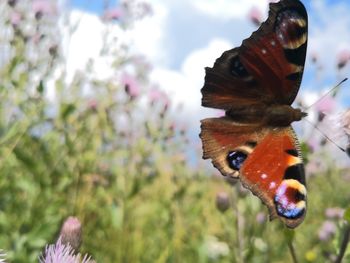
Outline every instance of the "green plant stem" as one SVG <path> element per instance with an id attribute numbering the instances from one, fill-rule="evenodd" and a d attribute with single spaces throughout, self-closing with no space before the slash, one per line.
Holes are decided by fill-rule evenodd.
<path id="1" fill-rule="evenodd" d="M 349 242 L 350 236 L 350 226 L 348 223 L 345 228 L 343 239 L 341 244 L 339 253 L 335 261 L 335 263 L 341 263 L 345 253 L 347 247 Z"/>
<path id="2" fill-rule="evenodd" d="M 242 263 L 244 262 L 243 253 L 242 253 L 244 248 L 243 239 L 243 223 L 242 219 L 238 206 L 238 200 L 237 191 L 238 189 L 234 187 L 232 187 L 233 192 L 233 196 L 234 212 L 236 216 L 236 228 L 237 248 L 238 251 L 237 256 L 237 261 L 238 263 Z"/>
<path id="3" fill-rule="evenodd" d="M 298 263 L 298 261 L 295 251 L 292 241 L 288 241 L 287 244 L 288 242 L 288 246 L 293 262 L 294 263 Z"/>

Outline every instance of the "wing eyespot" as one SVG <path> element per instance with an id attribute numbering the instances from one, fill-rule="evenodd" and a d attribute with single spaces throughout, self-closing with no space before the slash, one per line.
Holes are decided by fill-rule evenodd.
<path id="1" fill-rule="evenodd" d="M 229 152 L 226 159 L 227 159 L 228 164 L 230 168 L 236 171 L 239 171 L 242 166 L 248 155 L 245 153 L 241 151 L 233 151 Z"/>

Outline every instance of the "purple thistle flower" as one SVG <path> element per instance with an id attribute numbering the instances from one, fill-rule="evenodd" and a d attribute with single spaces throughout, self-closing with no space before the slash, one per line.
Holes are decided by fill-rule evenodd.
<path id="1" fill-rule="evenodd" d="M 94 262 L 91 258 L 91 257 L 86 254 L 84 256 L 82 260 L 81 259 L 81 255 L 79 254 L 75 254 L 75 252 L 73 248 L 68 244 L 62 244 L 61 239 L 60 237 L 56 243 L 56 244 L 47 245 L 45 249 L 45 253 L 39 257 L 39 262 L 42 263 L 81 263 L 90 263 Z"/>
<path id="2" fill-rule="evenodd" d="M 325 212 L 326 217 L 330 219 L 342 219 L 344 214 L 344 209 L 337 207 L 333 207 L 331 208 L 327 208 Z"/>
<path id="3" fill-rule="evenodd" d="M 56 11 L 56 6 L 52 1 L 44 0 L 36 0 L 32 2 L 32 10 L 33 10 L 35 14 L 44 14 L 51 15 L 56 14 L 57 10 Z"/>
<path id="4" fill-rule="evenodd" d="M 22 19 L 22 18 L 21 14 L 17 12 L 13 12 L 10 17 L 10 20 L 11 24 L 15 27 L 19 25 Z"/>
<path id="5" fill-rule="evenodd" d="M 264 20 L 263 15 L 261 11 L 261 10 L 254 6 L 250 11 L 248 16 L 249 16 L 250 21 L 256 25 L 256 26 L 260 26 L 260 25 L 263 21 Z"/>
<path id="6" fill-rule="evenodd" d="M 126 93 L 128 94 L 131 100 L 134 99 L 139 96 L 140 92 L 140 87 L 138 82 L 136 78 L 126 73 L 125 72 L 122 76 L 121 81 L 125 88 Z"/>
<path id="7" fill-rule="evenodd" d="M 103 16 L 103 20 L 108 21 L 118 20 L 124 16 L 124 12 L 121 8 L 115 7 L 116 8 L 109 9 L 104 12 Z"/>
<path id="8" fill-rule="evenodd" d="M 316 104 L 316 109 L 319 113 L 328 114 L 334 111 L 336 107 L 336 101 L 333 97 L 329 96 L 326 97 L 321 100 L 321 101 Z"/>
<path id="9" fill-rule="evenodd" d="M 350 50 L 344 49 L 345 50 L 341 50 L 338 54 L 337 59 L 338 61 L 337 66 L 339 70 L 345 67 L 350 59 Z"/>
<path id="10" fill-rule="evenodd" d="M 336 226 L 334 222 L 327 220 L 322 225 L 318 233 L 319 239 L 322 241 L 327 241 L 332 237 L 333 237 L 336 231 Z"/>

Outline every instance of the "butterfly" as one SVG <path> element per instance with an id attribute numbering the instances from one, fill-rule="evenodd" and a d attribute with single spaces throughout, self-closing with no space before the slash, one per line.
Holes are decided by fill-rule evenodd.
<path id="1" fill-rule="evenodd" d="M 239 179 L 244 187 L 260 198 L 263 203 L 268 207 L 270 219 L 279 218 L 288 228 L 294 228 L 302 222 L 305 216 L 307 207 L 307 194 L 304 168 L 298 140 L 290 123 L 300 120 L 307 115 L 301 110 L 291 106 L 297 94 L 302 79 L 307 47 L 308 17 L 304 5 L 298 0 L 282 0 L 277 3 L 271 3 L 268 18 L 250 37 L 244 40 L 240 46 L 224 52 L 215 62 L 214 66 L 205 68 L 206 73 L 204 86 L 201 90 L 202 96 L 202 106 L 225 110 L 225 117 L 201 119 L 201 136 L 204 159 L 211 159 L 214 166 L 225 176 L 229 176 Z"/>

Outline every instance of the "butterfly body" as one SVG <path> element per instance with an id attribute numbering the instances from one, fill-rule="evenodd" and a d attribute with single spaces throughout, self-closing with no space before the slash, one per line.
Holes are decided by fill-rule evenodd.
<path id="1" fill-rule="evenodd" d="M 277 217 L 281 219 L 288 227 L 294 228 L 302 222 L 306 212 L 306 192 L 304 168 L 297 139 L 291 126 L 292 122 L 301 120 L 306 114 L 299 109 L 295 109 L 291 105 L 297 94 L 301 81 L 305 59 L 307 42 L 307 14 L 305 8 L 299 0 L 282 0 L 278 3 L 270 4 L 269 18 L 248 39 L 244 40 L 241 46 L 224 52 L 216 61 L 212 68 L 206 67 L 205 85 L 202 89 L 202 106 L 223 109 L 226 113 L 226 117 L 205 119 L 201 121 L 201 137 L 203 145 L 203 158 L 212 160 L 213 165 L 224 175 L 240 179 L 243 185 L 262 200 L 268 207 L 271 219 Z"/>
<path id="2" fill-rule="evenodd" d="M 295 109 L 288 105 L 270 105 L 258 104 L 254 104 L 247 107 L 236 107 L 234 106 L 227 111 L 226 115 L 231 117 L 233 121 L 237 121 L 242 122 L 260 124 L 261 126 L 282 127 L 289 126 L 292 122 L 300 120 L 307 115 L 299 109 Z"/>

